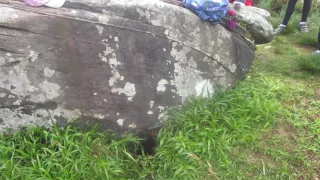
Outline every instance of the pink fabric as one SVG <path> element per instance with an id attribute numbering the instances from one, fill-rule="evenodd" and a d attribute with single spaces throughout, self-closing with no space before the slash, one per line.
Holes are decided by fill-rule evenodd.
<path id="1" fill-rule="evenodd" d="M 42 6 L 46 4 L 49 0 L 24 0 L 24 1 L 27 5 L 34 6 Z"/>

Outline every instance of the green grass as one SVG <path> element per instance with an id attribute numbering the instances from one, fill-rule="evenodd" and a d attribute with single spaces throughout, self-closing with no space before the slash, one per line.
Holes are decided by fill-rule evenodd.
<path id="1" fill-rule="evenodd" d="M 297 44 L 298 44 L 302 46 L 311 46 L 316 47 L 317 43 L 317 33 L 314 33 L 317 31 L 313 31 L 312 33 L 301 34 L 297 39 Z"/>
<path id="2" fill-rule="evenodd" d="M 177 112 L 173 113 L 172 117 L 165 125 L 159 134 L 159 145 L 156 150 L 156 158 L 163 166 L 160 167 L 157 174 L 161 177 L 172 177 L 175 179 L 183 179 L 188 174 L 193 175 L 189 179 L 201 179 L 205 177 L 210 166 L 214 167 L 212 171 L 219 177 L 228 179 L 242 176 L 245 172 L 237 170 L 238 163 L 237 159 L 232 158 L 232 152 L 234 147 L 239 147 L 250 148 L 260 141 L 260 137 L 261 133 L 275 125 L 277 116 L 282 112 L 281 107 L 276 98 L 281 92 L 281 85 L 274 81 L 256 76 L 258 77 L 249 77 L 246 81 L 239 84 L 236 88 L 231 91 L 219 93 L 208 99 L 199 99 L 193 100 Z M 191 157 L 199 157 L 199 161 L 198 159 Z M 188 168 L 184 166 L 188 164 Z"/>
<path id="3" fill-rule="evenodd" d="M 301 69 L 302 70 L 315 74 L 320 74 L 320 56 L 316 56 L 308 55 L 310 56 L 298 57 L 296 58 L 296 62 L 297 60 L 299 66 Z"/>
<path id="4" fill-rule="evenodd" d="M 272 7 L 272 1 L 268 0 L 260 0 L 259 3 L 259 7 L 266 10 L 270 12 L 273 12 L 271 11 Z"/>
<path id="5" fill-rule="evenodd" d="M 0 179 L 8 180 L 61 179 L 75 180 L 82 179 L 128 179 L 165 180 L 224 179 L 228 180 L 239 179 L 303 179 L 310 180 L 320 178 L 320 58 L 310 55 L 315 49 L 316 35 L 319 24 L 319 14 L 310 15 L 310 34 L 299 34 L 296 27 L 301 15 L 297 14 L 292 17 L 287 32 L 283 35 L 275 37 L 271 43 L 257 46 L 256 60 L 246 79 L 229 91 L 215 93 L 212 97 L 192 99 L 181 107 L 174 108 L 169 113 L 169 118 L 159 132 L 157 140 L 158 144 L 153 155 L 139 154 L 135 153 L 141 146 L 139 138 L 129 133 L 120 135 L 110 131 L 102 133 L 98 132 L 94 129 L 85 131 L 69 125 L 63 128 L 55 127 L 51 130 L 38 127 L 27 127 L 22 129 L 14 134 L 0 134 Z M 272 23 L 275 27 L 281 22 L 284 12 L 283 7 L 280 15 L 273 11 Z M 265 7 L 271 6 L 269 1 L 263 1 Z"/>
<path id="6" fill-rule="evenodd" d="M 135 179 L 135 177 L 140 177 L 143 172 L 139 166 L 137 166 L 138 162 L 133 157 L 128 150 L 128 148 L 137 148 L 139 143 L 137 138 L 130 135 L 119 138 L 113 133 L 98 133 L 94 130 L 83 132 L 70 126 L 60 129 L 57 127 L 50 131 L 43 128 L 35 127 L 24 128 L 12 135 L 6 135 L 4 134 L 0 136 L 0 179 L 6 179 L 10 180 L 17 179 L 98 179 Z"/>

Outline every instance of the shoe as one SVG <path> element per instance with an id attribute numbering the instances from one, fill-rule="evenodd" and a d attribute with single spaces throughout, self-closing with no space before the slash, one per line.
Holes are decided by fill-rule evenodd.
<path id="1" fill-rule="evenodd" d="M 276 29 L 273 34 L 276 35 L 282 34 L 280 33 L 283 32 L 285 30 L 286 26 L 281 24 L 276 28 Z"/>
<path id="2" fill-rule="evenodd" d="M 314 55 L 320 55 L 320 50 L 318 50 L 312 53 Z"/>
<path id="3" fill-rule="evenodd" d="M 300 23 L 299 26 L 299 31 L 302 33 L 308 33 L 309 31 L 307 25 L 307 23 Z"/>

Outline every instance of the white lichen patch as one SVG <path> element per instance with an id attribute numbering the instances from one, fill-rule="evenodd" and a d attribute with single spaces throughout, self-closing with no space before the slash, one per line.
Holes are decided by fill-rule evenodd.
<path id="1" fill-rule="evenodd" d="M 38 58 L 39 53 L 38 53 L 34 51 L 30 51 L 29 54 L 29 58 L 31 62 L 35 62 Z"/>
<path id="2" fill-rule="evenodd" d="M 104 115 L 100 114 L 94 114 L 94 118 L 99 119 L 104 119 L 106 117 Z"/>
<path id="3" fill-rule="evenodd" d="M 118 61 L 114 50 L 109 46 L 107 38 L 101 41 L 105 46 L 106 48 L 103 54 L 99 54 L 99 58 L 100 57 L 102 61 L 107 62 L 110 66 L 112 74 L 112 75 L 109 80 L 109 85 L 111 88 L 111 92 L 118 95 L 125 94 L 127 97 L 128 101 L 132 101 L 132 100 L 136 93 L 135 88 L 135 84 L 129 83 L 131 82 L 126 82 L 125 86 L 123 88 L 116 86 L 116 84 L 119 80 L 122 81 L 124 80 L 124 77 L 120 75 L 119 71 L 118 70 L 118 66 L 122 64 L 122 63 Z M 118 37 L 114 37 L 114 41 L 116 42 L 119 41 Z M 110 38 L 112 38 L 112 35 L 109 35 Z"/>
<path id="4" fill-rule="evenodd" d="M 5 58 L 1 57 L 0 58 L 0 66 L 4 65 L 6 63 Z"/>
<path id="5" fill-rule="evenodd" d="M 178 31 L 178 29 L 174 29 L 177 31 L 170 30 L 165 32 L 165 34 L 168 38 L 173 39 L 180 39 L 182 36 L 180 32 L 176 32 Z M 190 46 L 194 44 L 193 42 L 195 41 L 193 41 L 188 40 L 187 39 L 186 44 L 190 45 Z M 199 44 L 198 42 L 197 44 Z"/>
<path id="6" fill-rule="evenodd" d="M 27 59 L 23 58 L 15 59 L 15 61 L 21 62 L 12 67 L 12 68 L 7 74 L 1 71 L 0 72 L 0 88 L 2 88 L 8 90 L 11 94 L 16 95 L 20 97 L 24 97 L 28 95 L 30 95 L 29 89 L 37 89 L 32 85 L 31 84 L 26 71 L 25 70 L 25 69 L 28 63 L 29 63 Z M 13 89 L 11 88 L 14 87 Z"/>
<path id="7" fill-rule="evenodd" d="M 221 65 L 215 72 L 214 70 L 214 75 L 218 77 L 224 77 L 226 75 L 226 71 Z"/>
<path id="8" fill-rule="evenodd" d="M 0 131 L 3 131 L 7 129 L 8 128 L 10 128 L 15 131 L 16 129 L 17 131 L 20 127 L 21 126 L 36 125 L 41 126 L 50 127 L 49 123 L 50 125 L 49 119 L 46 121 L 42 119 L 44 118 L 37 117 L 36 114 L 29 115 L 27 114 L 21 113 L 23 109 L 23 107 L 21 107 L 14 109 L 4 108 L 0 108 L 0 111 L 1 117 L 3 121 L 0 125 Z M 19 116 L 16 115 L 18 114 Z"/>
<path id="9" fill-rule="evenodd" d="M 169 36 L 169 34 L 170 30 L 168 29 L 166 29 L 164 33 L 165 35 Z"/>
<path id="10" fill-rule="evenodd" d="M 140 14 L 140 18 L 144 18 L 150 21 L 151 21 L 151 14 L 152 12 L 140 9 L 141 8 L 137 8 L 137 12 Z"/>
<path id="11" fill-rule="evenodd" d="M 152 115 L 154 113 L 152 111 L 148 111 L 147 114 Z"/>
<path id="12" fill-rule="evenodd" d="M 164 106 L 158 106 L 160 112 L 161 112 L 166 108 Z"/>
<path id="13" fill-rule="evenodd" d="M 49 110 L 49 111 L 51 115 L 51 117 L 62 117 L 67 120 L 70 121 L 74 120 L 75 118 L 79 118 L 82 114 L 80 110 L 79 109 L 75 109 L 71 110 L 63 108 L 62 106 L 58 106 L 57 108 L 53 110 Z"/>
<path id="14" fill-rule="evenodd" d="M 123 126 L 124 119 L 118 119 L 117 122 L 119 126 Z"/>
<path id="15" fill-rule="evenodd" d="M 120 79 L 121 81 L 121 77 L 118 71 L 114 70 L 110 71 L 114 74 L 112 75 L 114 76 L 110 77 L 109 82 L 109 86 L 111 86 L 111 87 L 115 85 L 116 82 Z"/>
<path id="16" fill-rule="evenodd" d="M 115 53 L 113 51 L 112 56 L 113 57 L 109 59 L 109 64 L 111 68 L 115 68 L 119 65 L 121 65 L 121 63 L 117 61 Z"/>
<path id="17" fill-rule="evenodd" d="M 47 67 L 44 69 L 44 76 L 49 78 L 53 76 L 55 73 L 55 71 L 50 69 Z"/>
<path id="18" fill-rule="evenodd" d="M 99 35 L 102 35 L 103 30 L 104 30 L 103 26 L 97 25 L 96 26 L 96 27 L 98 31 Z"/>
<path id="19" fill-rule="evenodd" d="M 13 22 L 18 18 L 19 18 L 18 14 L 16 14 L 16 10 L 15 10 L 12 8 L 4 7 L 0 7 L 0 23 L 3 24 L 7 24 Z"/>
<path id="20" fill-rule="evenodd" d="M 149 103 L 150 109 L 154 106 L 154 101 L 150 101 Z"/>
<path id="21" fill-rule="evenodd" d="M 133 98 L 136 93 L 135 89 L 135 85 L 129 82 L 127 82 L 123 88 L 116 86 L 116 84 L 119 80 L 122 81 L 124 80 L 124 77 L 120 75 L 119 71 L 118 70 L 118 66 L 122 64 L 122 63 L 118 61 L 116 55 L 114 51 L 108 44 L 108 40 L 106 39 L 101 42 L 106 46 L 106 49 L 103 54 L 99 54 L 101 60 L 107 62 L 110 66 L 112 74 L 112 75 L 109 80 L 109 85 L 111 88 L 111 92 L 118 95 L 125 94 L 127 97 L 128 101 L 132 101 Z M 118 41 L 118 37 L 114 37 L 114 39 L 116 42 Z M 110 37 L 111 38 L 112 38 L 111 34 Z"/>
<path id="22" fill-rule="evenodd" d="M 159 106 L 158 105 L 159 110 L 159 114 L 158 118 L 160 121 L 161 122 L 165 121 L 169 118 L 168 117 L 166 109 L 167 108 L 169 107 Z"/>
<path id="23" fill-rule="evenodd" d="M 198 50 L 200 47 L 200 42 L 202 42 L 201 40 L 201 36 L 202 34 L 200 30 L 200 28 L 198 25 L 197 28 L 196 26 L 190 34 L 192 37 L 192 39 L 197 39 L 197 41 L 195 41 L 192 43 L 194 47 L 196 47 Z"/>
<path id="24" fill-rule="evenodd" d="M 125 94 L 128 98 L 129 101 L 132 101 L 132 98 L 135 96 L 136 92 L 135 88 L 135 84 L 133 84 L 129 82 L 126 83 L 124 88 L 117 88 L 113 87 L 111 90 L 112 93 L 117 93 L 118 95 Z"/>
<path id="25" fill-rule="evenodd" d="M 230 71 L 230 72 L 235 73 L 237 68 L 238 67 L 234 64 L 233 64 L 228 67 Z"/>
<path id="26" fill-rule="evenodd" d="M 30 125 L 35 126 L 35 125 L 39 126 L 43 126 L 48 128 L 52 127 L 52 123 L 56 123 L 57 122 L 55 118 L 60 117 L 62 117 L 67 120 L 70 121 L 81 116 L 81 112 L 78 110 L 70 110 L 63 108 L 59 106 L 55 109 L 54 110 L 40 109 L 36 110 L 31 114 L 27 114 L 23 113 L 24 109 L 22 106 L 14 109 L 4 108 L 0 108 L 0 113 L 3 120 L 2 124 L 0 124 L 0 131 L 2 131 L 6 129 L 7 128 L 12 128 L 13 131 L 19 130 L 21 126 L 28 126 Z"/>
<path id="27" fill-rule="evenodd" d="M 135 123 L 133 123 L 127 126 L 132 129 L 133 129 L 137 127 Z"/>
<path id="28" fill-rule="evenodd" d="M 214 93 L 213 85 L 209 82 L 211 81 L 206 79 L 202 81 L 198 83 L 197 82 L 196 89 L 196 96 L 200 96 L 200 95 L 204 97 L 208 97 L 209 95 Z"/>
<path id="29" fill-rule="evenodd" d="M 104 53 L 100 53 L 99 56 L 100 57 L 102 61 L 109 63 L 110 67 L 114 69 L 115 68 L 119 65 L 121 64 L 121 63 L 117 61 L 117 59 L 114 49 L 112 49 L 108 43 L 108 39 L 103 39 L 102 42 L 105 46 L 107 48 L 102 52 Z"/>
<path id="30" fill-rule="evenodd" d="M 21 99 L 29 96 L 29 100 L 33 102 L 44 102 L 46 99 L 44 94 L 47 92 L 48 97 L 51 98 L 57 97 L 57 88 L 59 89 L 58 85 L 47 83 L 46 82 L 42 83 L 42 93 L 39 89 L 38 86 L 36 87 L 33 85 L 31 83 L 28 76 L 28 71 L 26 71 L 28 64 L 29 64 L 37 60 L 39 53 L 32 50 L 30 50 L 28 57 L 24 58 L 23 57 L 15 58 L 11 53 L 7 53 L 4 58 L 8 60 L 8 62 L 20 62 L 16 64 L 14 64 L 11 68 L 6 74 L 5 71 L 0 71 L 0 87 L 9 91 L 10 93 L 9 97 L 16 98 L 14 97 Z M 43 70 L 45 77 L 51 77 L 54 73 L 54 71 L 47 68 Z M 21 103 L 18 99 L 15 103 L 17 105 Z"/>
<path id="31" fill-rule="evenodd" d="M 228 87 L 228 85 L 226 77 L 221 77 L 218 82 L 220 86 L 221 85 L 222 87 L 226 87 L 224 88 Z"/>
<path id="32" fill-rule="evenodd" d="M 174 74 L 173 78 L 170 82 L 170 84 L 176 87 L 176 93 L 181 97 L 183 102 L 188 96 L 196 94 L 196 85 L 197 83 L 202 81 L 204 79 L 200 76 L 204 73 L 198 70 L 197 69 L 197 63 L 194 61 L 192 56 L 188 59 L 187 54 L 192 50 L 188 47 L 184 46 L 179 46 L 177 42 L 176 44 L 175 41 L 172 45 L 172 49 L 170 53 L 172 57 L 174 57 L 177 62 L 174 63 Z M 180 49 L 182 50 L 178 50 L 178 48 Z"/>
<path id="33" fill-rule="evenodd" d="M 15 100 L 17 101 L 13 102 L 13 105 L 18 105 L 16 106 L 20 105 L 22 101 L 20 100 Z"/>
<path id="34" fill-rule="evenodd" d="M 6 93 L 0 93 L 0 98 L 2 98 L 6 97 Z"/>
<path id="35" fill-rule="evenodd" d="M 42 103 L 46 101 L 46 98 L 44 94 L 39 94 L 31 96 L 31 98 L 29 98 L 29 101 L 37 103 Z"/>
<path id="36" fill-rule="evenodd" d="M 99 22 L 104 23 L 105 23 L 105 24 L 109 22 L 109 17 L 105 15 L 99 15 L 98 19 L 99 17 Z"/>
<path id="37" fill-rule="evenodd" d="M 60 86 L 57 84 L 46 81 L 45 81 L 38 86 L 42 89 L 41 90 L 45 93 L 46 98 L 51 100 L 55 98 L 59 97 L 60 93 Z"/>
<path id="38" fill-rule="evenodd" d="M 162 79 L 158 82 L 157 87 L 157 92 L 164 92 L 166 89 L 166 85 L 170 83 L 165 79 Z"/>

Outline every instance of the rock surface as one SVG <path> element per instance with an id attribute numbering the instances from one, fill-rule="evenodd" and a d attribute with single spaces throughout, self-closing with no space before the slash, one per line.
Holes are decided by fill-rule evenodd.
<path id="1" fill-rule="evenodd" d="M 133 128 L 140 129 L 151 127 L 165 119 L 165 110 L 169 107 L 182 104 L 189 96 L 207 95 L 214 92 L 213 86 L 232 87 L 238 80 L 243 78 L 253 62 L 254 54 L 252 45 L 242 38 L 228 31 L 220 25 L 211 25 L 202 21 L 188 10 L 155 0 L 113 0 L 109 1 L 91 0 L 69 0 L 63 8 L 57 9 L 29 7 L 18 1 L 9 1 L 10 3 L 0 3 L 0 131 L 8 128 L 14 130 L 24 125 L 32 125 L 49 126 L 56 122 L 62 126 L 74 118 L 80 118 L 80 123 L 95 122 L 101 123 L 104 128 L 123 129 Z"/>
<path id="2" fill-rule="evenodd" d="M 246 27 L 246 30 L 249 31 L 256 44 L 263 44 L 271 42 L 273 38 L 273 29 L 272 25 L 268 20 L 270 16 L 270 13 L 266 10 L 255 7 L 250 6 L 246 6 L 242 3 L 239 4 L 241 4 L 241 8 L 237 10 L 235 8 L 235 3 L 229 5 L 229 7 L 235 11 L 236 11 L 236 16 L 235 16 L 240 23 L 243 27 Z"/>

